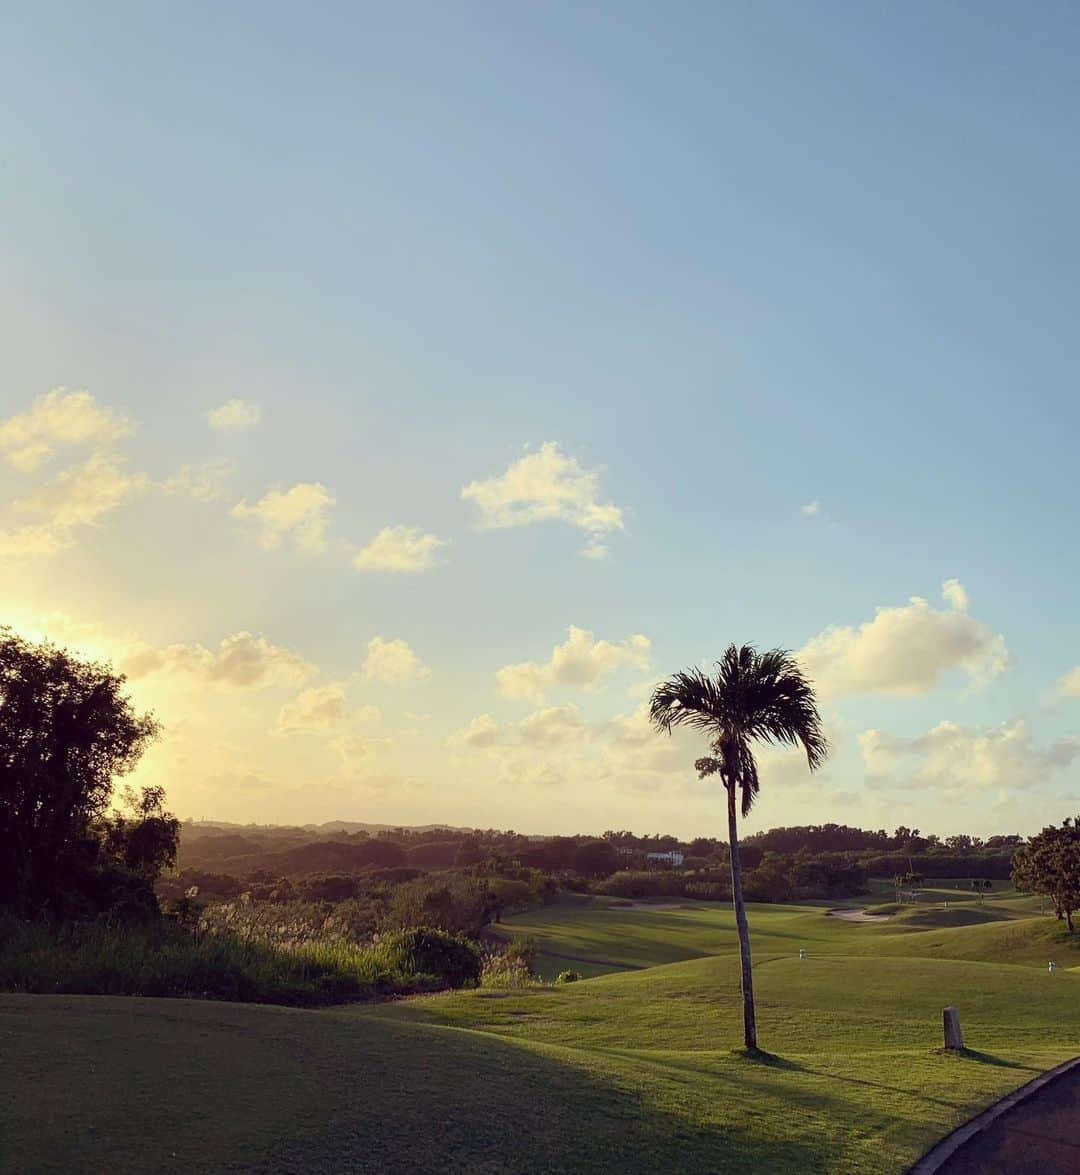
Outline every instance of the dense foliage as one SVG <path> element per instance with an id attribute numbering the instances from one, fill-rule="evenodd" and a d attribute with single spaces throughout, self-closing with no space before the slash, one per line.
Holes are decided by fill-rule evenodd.
<path id="1" fill-rule="evenodd" d="M 463 936 L 450 934 L 423 926 L 394 931 L 377 941 L 383 957 L 391 969 L 401 974 L 418 976 L 423 981 L 431 979 L 434 986 L 449 988 L 474 986 L 478 983 L 482 968 L 482 956 L 476 945 Z"/>
<path id="2" fill-rule="evenodd" d="M 1048 826 L 1015 854 L 1013 877 L 1017 887 L 1048 896 L 1052 901 L 1057 918 L 1065 920 L 1071 933 L 1074 929 L 1073 914 L 1080 906 L 1080 817 L 1065 819 L 1060 827 Z"/>
<path id="3" fill-rule="evenodd" d="M 407 935 L 361 945 L 338 936 L 288 938 L 295 926 L 271 928 L 271 932 L 257 932 L 236 923 L 193 931 L 170 920 L 116 923 L 102 921 L 60 924 L 21 921 L 0 918 L 0 991 L 159 996 L 302 1005 L 376 999 L 475 984 L 479 973 L 478 954 L 470 944 L 433 930 L 411 932 L 422 944 L 410 943 Z"/>
<path id="4" fill-rule="evenodd" d="M 128 815 L 108 815 L 115 780 L 131 771 L 159 729 L 153 715 L 136 713 L 123 690 L 124 679 L 106 666 L 81 660 L 47 643 L 34 644 L 0 627 L 0 903 L 23 916 L 86 917 L 109 911 L 153 913 L 156 908 L 152 885 L 158 874 L 175 859 L 179 823 L 164 810 L 164 794 L 151 788 L 138 797 L 130 793 Z"/>
<path id="5" fill-rule="evenodd" d="M 170 900 L 196 885 L 202 901 L 230 900 L 246 891 L 255 902 L 323 904 L 341 911 L 359 935 L 421 921 L 457 932 L 475 933 L 488 921 L 549 902 L 560 889 L 628 898 L 673 897 L 710 901 L 732 900 L 727 844 L 715 837 L 681 840 L 674 836 L 609 830 L 600 838 L 582 836 L 525 837 L 511 831 L 438 828 L 423 829 L 321 830 L 247 827 L 241 830 L 191 824 L 184 827 L 180 851 L 181 872 L 159 882 L 159 893 Z M 771 830 L 746 837 L 741 846 L 746 897 L 757 902 L 842 899 L 867 893 L 869 878 L 910 874 L 970 881 L 1007 881 L 1021 836 L 954 836 L 943 839 L 901 826 L 892 833 L 827 824 Z M 341 844 L 371 846 L 366 859 L 453 860 L 453 865 L 367 865 L 352 872 L 316 872 L 311 864 L 336 857 Z M 242 844 L 244 861 L 257 865 L 250 873 L 226 872 Z M 683 854 L 681 866 L 655 856 L 672 852 Z M 276 871 L 283 867 L 296 871 L 289 876 Z"/>

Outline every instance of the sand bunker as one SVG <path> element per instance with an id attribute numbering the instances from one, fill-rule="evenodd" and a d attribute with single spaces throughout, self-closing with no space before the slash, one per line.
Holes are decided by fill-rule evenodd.
<path id="1" fill-rule="evenodd" d="M 892 916 L 885 914 L 871 914 L 864 910 L 833 909 L 826 912 L 828 916 L 851 922 L 872 923 L 887 921 Z"/>

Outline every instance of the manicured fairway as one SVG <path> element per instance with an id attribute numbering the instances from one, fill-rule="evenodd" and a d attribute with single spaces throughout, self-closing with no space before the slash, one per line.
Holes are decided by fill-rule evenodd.
<path id="1" fill-rule="evenodd" d="M 811 907 L 758 907 L 751 911 L 761 1043 L 773 1055 L 753 1060 L 741 1054 L 737 967 L 729 909 L 609 909 L 599 905 L 548 908 L 506 926 L 541 934 L 554 955 L 618 959 L 635 967 L 564 986 L 453 993 L 380 1005 L 313 1011 L 183 1001 L 0 995 L 0 1171 L 90 1171 L 699 1172 L 805 1172 L 897 1175 L 946 1131 L 1035 1073 L 1080 1052 L 1080 971 L 1047 972 L 1036 955 L 1067 951 L 1051 918 L 929 929 L 843 923 Z M 941 1007 L 958 1005 L 971 1053 L 957 1057 L 939 1052 Z M 680 961 L 648 965 L 680 952 Z"/>
<path id="2" fill-rule="evenodd" d="M 751 905 L 750 912 L 753 953 L 796 954 L 801 947 L 812 953 L 927 955 L 1045 966 L 1057 951 L 1061 965 L 1080 964 L 1080 936 L 1067 937 L 1052 918 L 1034 916 L 1038 902 L 1016 895 L 982 902 L 928 902 L 910 907 L 882 924 L 856 924 L 826 916 L 827 905 Z M 585 973 L 645 967 L 738 950 L 731 905 L 687 902 L 672 909 L 672 903 L 613 906 L 602 903 L 548 906 L 505 920 L 502 932 L 534 936 L 540 949 L 539 972 L 547 979 L 568 966 Z M 953 938 L 949 931 L 965 931 Z"/>

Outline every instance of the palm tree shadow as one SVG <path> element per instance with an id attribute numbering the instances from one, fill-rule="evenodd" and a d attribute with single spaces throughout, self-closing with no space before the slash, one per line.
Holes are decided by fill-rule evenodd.
<path id="1" fill-rule="evenodd" d="M 778 1070 L 807 1072 L 806 1066 L 788 1058 L 759 1049 L 740 1048 L 732 1051 L 734 1055 L 739 1058 L 764 1067 Z"/>
<path id="2" fill-rule="evenodd" d="M 1037 1066 L 1026 1065 L 1022 1063 L 975 1050 L 966 1048 L 953 1052 L 958 1058 L 992 1066 L 1035 1072 L 1040 1071 Z"/>

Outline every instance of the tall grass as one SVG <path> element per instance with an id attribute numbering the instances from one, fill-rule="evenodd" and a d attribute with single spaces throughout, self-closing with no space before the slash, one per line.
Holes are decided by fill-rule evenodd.
<path id="1" fill-rule="evenodd" d="M 393 955 L 389 942 L 359 944 L 340 939 L 296 939 L 276 941 L 248 926 L 194 930 L 166 921 L 143 924 L 82 923 L 54 926 L 0 919 L 0 990 L 23 992 L 186 997 L 299 1005 L 313 1005 L 354 999 L 371 1000 L 446 986 L 432 975 L 405 974 L 391 962 Z"/>

